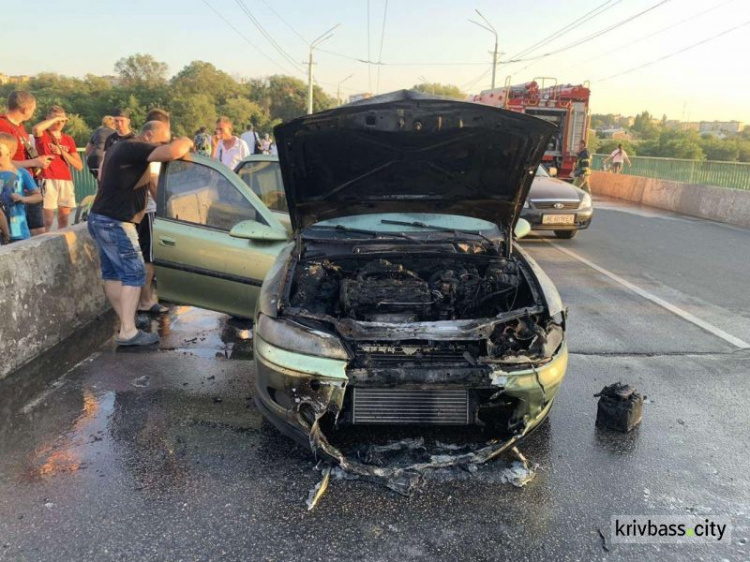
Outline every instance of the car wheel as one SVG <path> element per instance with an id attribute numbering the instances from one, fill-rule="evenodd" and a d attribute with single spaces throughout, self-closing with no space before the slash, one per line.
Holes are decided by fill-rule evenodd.
<path id="1" fill-rule="evenodd" d="M 571 239 L 575 237 L 578 233 L 578 230 L 567 230 L 563 231 L 557 230 L 559 231 L 554 231 L 554 233 L 557 238 L 564 239 Z"/>

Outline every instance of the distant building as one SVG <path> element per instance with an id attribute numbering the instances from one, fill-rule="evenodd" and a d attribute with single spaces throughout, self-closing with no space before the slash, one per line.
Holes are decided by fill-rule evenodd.
<path id="1" fill-rule="evenodd" d="M 623 128 L 632 127 L 635 121 L 635 117 L 631 116 L 624 116 L 620 114 L 616 114 L 614 117 L 614 121 L 618 126 Z"/>
<path id="2" fill-rule="evenodd" d="M 632 136 L 627 130 L 621 127 L 603 129 L 599 131 L 600 138 L 605 139 L 631 140 Z"/>
<path id="3" fill-rule="evenodd" d="M 0 85 L 13 84 L 21 84 L 30 80 L 30 76 L 26 75 L 21 75 L 11 76 L 0 73 Z"/>
<path id="4" fill-rule="evenodd" d="M 720 136 L 730 135 L 740 133 L 744 128 L 744 123 L 737 121 L 711 121 L 713 122 L 703 121 L 699 125 L 699 132 L 702 134 L 708 134 Z"/>

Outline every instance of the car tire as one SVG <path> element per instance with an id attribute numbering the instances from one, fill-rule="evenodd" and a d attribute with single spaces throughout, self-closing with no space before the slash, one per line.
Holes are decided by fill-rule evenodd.
<path id="1" fill-rule="evenodd" d="M 556 230 L 558 231 L 554 231 L 555 236 L 560 239 L 571 239 L 575 237 L 578 233 L 578 230 L 566 230 L 562 231 L 560 230 Z"/>

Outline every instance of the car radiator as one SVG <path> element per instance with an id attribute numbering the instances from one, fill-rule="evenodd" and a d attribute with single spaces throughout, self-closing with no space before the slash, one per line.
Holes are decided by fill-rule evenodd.
<path id="1" fill-rule="evenodd" d="M 354 424 L 379 424 L 400 425 L 417 424 L 440 425 L 469 425 L 469 405 L 468 390 L 462 389 L 354 388 L 352 394 L 352 419 Z"/>

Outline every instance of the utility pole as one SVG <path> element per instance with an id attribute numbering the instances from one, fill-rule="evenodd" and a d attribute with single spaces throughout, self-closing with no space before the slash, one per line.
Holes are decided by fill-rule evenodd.
<path id="1" fill-rule="evenodd" d="M 337 24 L 321 35 L 312 42 L 309 47 L 308 72 L 307 112 L 307 114 L 313 114 L 313 64 L 314 66 L 313 53 L 314 49 L 332 36 L 332 31 L 341 25 Z"/>
<path id="2" fill-rule="evenodd" d="M 336 100 L 337 98 L 337 105 L 341 105 L 341 99 L 340 92 L 341 84 L 353 77 L 354 74 L 350 74 L 345 78 L 338 82 L 337 87 Z"/>
<path id="3" fill-rule="evenodd" d="M 498 61 L 498 35 L 496 30 L 477 8 L 475 12 L 481 17 L 485 24 L 469 19 L 470 22 L 490 32 L 494 35 L 494 44 L 492 68 L 492 81 L 491 86 L 493 90 L 496 85 L 496 72 Z"/>

